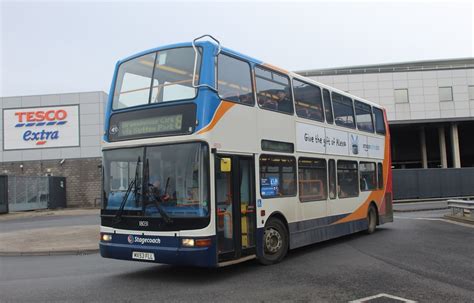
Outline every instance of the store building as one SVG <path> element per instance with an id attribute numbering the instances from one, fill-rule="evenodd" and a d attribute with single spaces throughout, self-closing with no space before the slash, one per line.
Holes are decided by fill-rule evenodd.
<path id="1" fill-rule="evenodd" d="M 12 97 L 5 97 L 0 99 L 1 120 L 0 127 L 0 143 L 2 147 L 0 151 L 0 174 L 13 177 L 50 176 L 66 177 L 66 189 L 67 207 L 100 205 L 101 179 L 101 143 L 103 131 L 104 112 L 107 96 L 104 92 L 84 92 L 76 93 Z M 31 193 L 27 191 L 20 197 L 30 202 L 40 198 L 35 189 Z"/>

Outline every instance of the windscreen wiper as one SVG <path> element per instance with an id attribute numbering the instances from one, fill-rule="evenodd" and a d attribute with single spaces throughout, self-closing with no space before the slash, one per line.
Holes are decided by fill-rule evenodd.
<path id="1" fill-rule="evenodd" d="M 161 197 L 154 192 L 155 191 L 151 192 L 149 189 L 150 186 L 153 187 L 153 185 L 149 183 L 149 161 L 147 158 L 144 170 L 144 183 L 147 184 L 146 189 L 146 202 L 148 202 L 150 197 L 162 218 L 164 219 L 165 223 L 172 223 L 173 221 L 166 211 L 163 208 L 160 204 L 162 201 Z M 169 183 L 169 179 L 168 177 L 166 188 L 166 191 Z M 145 203 L 143 203 L 143 211 L 145 208 Z"/>
<path id="2" fill-rule="evenodd" d="M 158 211 L 166 223 L 168 223 L 168 224 L 173 222 L 172 218 L 169 215 L 163 208 L 160 203 L 164 202 L 163 201 L 159 195 L 157 195 L 154 193 L 152 193 L 152 199 Z"/>
<path id="3" fill-rule="evenodd" d="M 115 217 L 115 224 L 119 223 L 121 221 L 124 208 L 131 192 L 133 187 L 134 187 L 134 192 L 135 200 L 138 192 L 137 182 L 139 174 L 138 171 L 139 171 L 140 157 L 141 156 L 139 156 L 136 163 L 136 169 L 134 178 L 131 180 L 123 198 L 120 206 Z"/>

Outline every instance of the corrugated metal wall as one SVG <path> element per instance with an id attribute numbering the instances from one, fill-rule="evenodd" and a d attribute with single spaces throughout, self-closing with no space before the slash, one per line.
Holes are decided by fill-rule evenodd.
<path id="1" fill-rule="evenodd" d="M 394 200 L 413 199 L 440 198 L 447 197 L 453 197 L 474 196 L 474 168 L 449 168 L 447 169 L 407 169 L 393 170 L 393 182 Z"/>

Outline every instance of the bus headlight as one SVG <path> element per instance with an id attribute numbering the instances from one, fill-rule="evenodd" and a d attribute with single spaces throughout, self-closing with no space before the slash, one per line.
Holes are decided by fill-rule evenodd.
<path id="1" fill-rule="evenodd" d="M 206 247 L 211 246 L 212 242 L 210 238 L 198 239 L 191 239 L 186 238 L 182 239 L 182 246 L 185 247 Z"/>
<path id="2" fill-rule="evenodd" d="M 187 247 L 194 247 L 195 243 L 194 244 L 194 239 L 182 239 L 182 246 Z"/>
<path id="3" fill-rule="evenodd" d="M 101 236 L 101 240 L 105 242 L 108 242 L 112 240 L 112 235 L 110 234 L 102 234 Z"/>

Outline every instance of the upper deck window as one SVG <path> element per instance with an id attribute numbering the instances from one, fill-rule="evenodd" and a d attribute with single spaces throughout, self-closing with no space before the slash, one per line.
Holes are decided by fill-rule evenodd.
<path id="1" fill-rule="evenodd" d="M 192 81 L 194 65 L 194 50 L 190 47 L 185 47 L 160 51 L 144 55 L 140 57 L 132 59 L 121 64 L 118 71 L 113 100 L 113 109 L 119 109 L 153 103 L 166 102 L 187 99 L 193 99 L 196 95 L 196 90 L 192 85 Z M 199 68 L 198 68 L 195 82 L 198 83 Z M 198 67 L 200 66 L 200 54 L 198 60 Z"/>
<path id="2" fill-rule="evenodd" d="M 373 133 L 374 131 L 373 120 L 372 113 L 370 105 L 368 105 L 364 103 L 359 101 L 355 101 L 355 106 L 357 121 L 357 127 L 359 130 L 368 132 Z"/>
<path id="3" fill-rule="evenodd" d="M 319 87 L 311 85 L 301 81 L 294 79 L 293 82 L 293 89 L 295 102 L 296 112 L 299 117 L 310 119 L 318 121 L 324 121 L 324 120 L 321 91 Z"/>
<path id="4" fill-rule="evenodd" d="M 259 106 L 262 108 L 290 114 L 293 114 L 293 106 L 289 78 L 285 75 L 259 67 L 255 67 L 255 72 L 257 92 L 257 98 Z"/>
<path id="5" fill-rule="evenodd" d="M 324 107 L 325 112 L 326 122 L 330 124 L 333 124 L 333 114 L 332 107 L 329 90 L 325 89 L 323 89 Z"/>
<path id="6" fill-rule="evenodd" d="M 252 88 L 251 71 L 249 63 L 221 53 L 218 57 L 218 88 L 219 94 L 222 99 L 233 101 L 248 105 L 254 105 L 254 96 Z"/>
<path id="7" fill-rule="evenodd" d="M 383 111 L 380 109 L 373 107 L 373 111 L 375 118 L 375 129 L 378 134 L 382 134 L 383 135 L 386 133 L 384 117 Z"/>
<path id="8" fill-rule="evenodd" d="M 355 128 L 354 111 L 352 99 L 348 97 L 332 92 L 332 99 L 334 112 L 334 116 L 336 124 L 337 125 L 350 128 Z"/>

